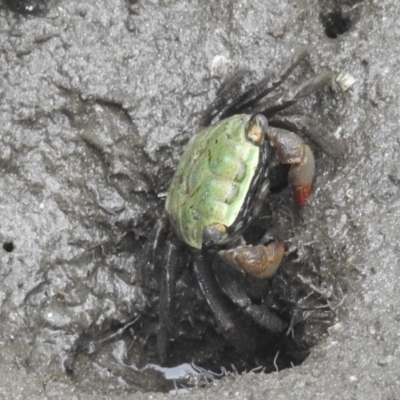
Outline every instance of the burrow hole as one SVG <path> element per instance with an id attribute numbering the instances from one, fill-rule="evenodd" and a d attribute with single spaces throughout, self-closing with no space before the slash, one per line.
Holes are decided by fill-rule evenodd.
<path id="1" fill-rule="evenodd" d="M 321 14 L 320 18 L 325 30 L 327 37 L 334 39 L 348 31 L 349 31 L 352 26 L 352 23 L 349 17 L 343 15 L 341 11 L 333 11 L 335 12 L 330 12 L 326 14 Z"/>
<path id="2" fill-rule="evenodd" d="M 4 242 L 3 245 L 3 249 L 7 252 L 11 253 L 14 249 L 14 245 L 13 242 Z"/>

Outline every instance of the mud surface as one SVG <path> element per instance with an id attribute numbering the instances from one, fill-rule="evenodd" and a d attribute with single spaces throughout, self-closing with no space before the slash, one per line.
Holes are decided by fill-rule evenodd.
<path id="1" fill-rule="evenodd" d="M 133 370 L 156 360 L 155 337 L 157 330 L 157 283 L 144 284 L 138 267 L 146 265 L 151 231 L 162 212 L 164 195 L 187 138 L 195 130 L 202 112 L 214 97 L 221 81 L 234 65 L 252 69 L 257 78 L 280 69 L 298 48 L 308 47 L 311 57 L 297 70 L 287 84 L 293 86 L 321 71 L 350 72 L 357 82 L 345 93 L 334 83 L 291 110 L 320 122 L 346 146 L 346 155 L 335 160 L 313 141 L 318 170 L 311 200 L 303 209 L 296 208 L 287 187 L 272 195 L 265 208 L 263 222 L 254 227 L 290 242 L 293 252 L 272 290 L 285 289 L 288 275 L 299 286 L 294 270 L 297 264 L 317 303 L 336 312 L 327 322 L 307 317 L 294 331 L 298 363 L 289 350 L 288 363 L 298 364 L 304 356 L 297 351 L 317 343 L 303 365 L 267 375 L 252 373 L 239 376 L 232 374 L 207 389 L 196 389 L 188 398 L 375 398 L 395 399 L 399 382 L 399 310 L 398 235 L 400 176 L 397 164 L 400 78 L 398 73 L 399 5 L 394 1 L 269 1 L 204 1 L 34 1 L 39 9 L 32 15 L 23 10 L 24 1 L 0 2 L 0 193 L 0 276 L 0 361 L 0 394 L 5 398 L 66 398 L 149 398 L 148 391 L 172 389 L 157 372 Z M 179 273 L 177 329 L 169 365 L 194 361 L 208 368 L 237 364 L 239 371 L 253 364 L 239 365 L 237 353 L 225 345 L 188 267 Z M 261 364 L 268 370 L 285 367 L 275 350 Z M 288 322 L 294 315 L 280 310 Z M 289 291 L 282 296 L 287 300 L 294 294 Z M 295 292 L 296 302 L 305 293 Z M 160 392 L 151 398 L 165 398 Z"/>

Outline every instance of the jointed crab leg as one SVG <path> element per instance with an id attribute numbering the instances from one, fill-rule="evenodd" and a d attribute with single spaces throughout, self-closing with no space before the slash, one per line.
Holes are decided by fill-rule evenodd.
<path id="1" fill-rule="evenodd" d="M 223 333 L 226 333 L 233 330 L 234 324 L 227 307 L 225 305 L 226 303 L 222 296 L 215 278 L 211 269 L 211 265 L 204 260 L 204 255 L 198 250 L 193 257 L 193 264 L 195 273 L 201 289 L 211 309 L 215 315 L 218 323 Z"/>
<path id="2" fill-rule="evenodd" d="M 309 54 L 307 50 L 304 49 L 296 53 L 288 67 L 285 68 L 276 81 L 271 82 L 271 76 L 269 76 L 256 83 L 238 97 L 221 115 L 221 119 L 226 118 L 232 115 L 240 113 L 255 104 L 261 99 L 266 96 L 280 86 L 290 75 L 293 71 Z"/>
<path id="3" fill-rule="evenodd" d="M 161 271 L 159 305 L 159 327 L 157 335 L 157 352 L 161 363 L 165 363 L 166 359 L 169 338 L 171 330 L 171 323 L 173 307 L 173 299 L 175 298 L 176 276 L 176 269 L 178 265 L 177 247 L 168 240 L 165 246 L 161 246 L 162 240 L 165 240 L 166 232 L 169 225 L 168 220 L 164 214 L 158 221 L 153 230 L 152 237 L 153 235 L 152 258 L 155 271 Z M 146 270 L 141 272 L 147 274 L 151 272 Z"/>
<path id="4" fill-rule="evenodd" d="M 308 51 L 304 49 L 295 54 L 288 67 L 284 69 L 276 81 L 271 82 L 271 75 L 265 78 L 253 85 L 240 95 L 242 81 L 248 71 L 243 69 L 238 71 L 229 79 L 222 86 L 216 98 L 205 111 L 201 123 L 202 126 L 208 126 L 217 115 L 222 111 L 221 119 L 240 113 L 258 102 L 262 98 L 266 96 L 282 84 L 299 64 L 308 56 Z"/>
<path id="5" fill-rule="evenodd" d="M 170 323 L 171 321 L 171 316 L 173 308 L 173 300 L 175 296 L 176 275 L 175 273 L 177 265 L 176 252 L 176 248 L 172 243 L 168 242 L 167 244 L 166 257 L 163 267 L 165 274 L 162 278 L 159 302 L 159 321 L 160 325 L 157 337 L 157 351 L 161 363 L 165 363 L 168 344 L 169 336 L 171 329 Z"/>
<path id="6" fill-rule="evenodd" d="M 333 74 L 331 71 L 326 71 L 322 73 L 313 77 L 306 82 L 295 90 L 290 90 L 282 94 L 278 97 L 273 97 L 268 100 L 268 104 L 273 104 L 269 107 L 267 106 L 263 111 L 258 111 L 269 119 L 275 114 L 292 106 L 311 94 L 319 90 L 328 84 L 332 80 Z"/>
<path id="7" fill-rule="evenodd" d="M 204 112 L 202 117 L 200 121 L 200 126 L 206 127 L 210 125 L 213 119 L 223 110 L 228 107 L 230 102 L 234 96 L 232 93 L 240 94 L 241 90 L 241 85 L 245 79 L 246 75 L 249 75 L 250 71 L 246 69 L 240 69 L 233 74 L 230 78 L 223 82 L 221 86 L 218 91 L 217 96 Z"/>
<path id="8" fill-rule="evenodd" d="M 238 272 L 231 268 L 230 265 L 219 265 L 214 268 L 214 270 L 216 277 L 220 286 L 225 293 L 243 312 L 247 314 L 262 327 L 273 333 L 278 333 L 283 331 L 287 325 L 275 314 L 270 311 L 263 305 L 252 304 L 252 302 L 245 291 L 243 283 L 238 276 Z"/>

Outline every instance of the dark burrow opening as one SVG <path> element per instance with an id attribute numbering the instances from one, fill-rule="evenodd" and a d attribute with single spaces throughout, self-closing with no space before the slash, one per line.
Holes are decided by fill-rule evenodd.
<path id="1" fill-rule="evenodd" d="M 360 19 L 362 10 L 363 0 L 332 0 L 334 1 L 319 0 L 320 14 L 320 20 L 324 28 L 325 33 L 328 38 L 335 39 L 337 38 L 354 27 Z"/>
<path id="2" fill-rule="evenodd" d="M 96 326 L 83 334 L 72 358 L 67 360 L 65 369 L 72 378 L 85 375 L 80 366 L 82 356 L 97 365 L 107 366 L 109 374 L 121 377 L 131 390 L 169 392 L 187 387 L 206 386 L 214 379 L 219 379 L 227 373 L 240 373 L 255 370 L 261 373 L 268 373 L 300 365 L 307 357 L 311 348 L 317 344 L 326 333 L 328 327 L 334 323 L 337 308 L 343 297 L 339 267 L 333 269 L 327 265 L 338 265 L 337 261 L 331 263 L 319 253 L 319 245 L 311 244 L 306 252 L 301 252 L 294 246 L 275 275 L 268 280 L 257 280 L 239 273 L 238 279 L 244 283 L 249 298 L 253 304 L 265 307 L 285 321 L 285 327 L 281 332 L 273 334 L 262 328 L 231 303 L 230 311 L 241 328 L 240 334 L 231 341 L 222 335 L 200 288 L 190 263 L 190 256 L 184 251 L 180 252 L 181 262 L 177 272 L 173 311 L 170 322 L 169 343 L 166 360 L 161 364 L 157 350 L 157 336 L 159 327 L 160 271 L 151 271 L 150 281 L 145 284 L 149 304 L 144 313 L 127 322 L 115 321 L 100 329 Z M 283 229 L 287 238 L 288 227 L 285 223 L 293 220 L 293 215 L 288 215 L 284 206 L 281 213 L 276 213 L 261 222 L 254 223 L 246 237 L 247 242 L 259 242 L 265 233 L 265 225 L 280 227 L 272 235 L 279 235 Z M 270 195 L 272 202 L 269 207 L 274 210 L 280 202 L 281 195 Z M 224 268 L 216 258 L 212 269 Z M 193 368 L 188 374 L 185 368 L 191 363 Z M 274 226 L 277 218 L 281 223 Z"/>
<path id="3" fill-rule="evenodd" d="M 335 39 L 340 35 L 350 30 L 352 24 L 350 18 L 343 15 L 341 11 L 336 11 L 334 12 L 330 12 L 326 14 L 321 14 L 320 18 L 325 30 L 326 36 L 330 38 Z"/>
<path id="4" fill-rule="evenodd" d="M 317 250 L 318 246 L 310 246 L 306 253 L 300 256 L 296 248 L 289 250 L 289 254 L 275 275 L 268 280 L 261 281 L 237 272 L 238 276 L 246 288 L 247 295 L 253 304 L 265 307 L 284 321 L 285 327 L 280 333 L 272 333 L 261 327 L 230 302 L 230 311 L 241 330 L 233 339 L 228 339 L 221 334 L 197 281 L 188 254 L 182 254 L 182 262 L 176 278 L 176 290 L 173 314 L 170 321 L 169 344 L 166 360 L 161 367 L 172 368 L 193 362 L 195 366 L 218 374 L 222 371 L 241 373 L 258 369 L 259 372 L 268 373 L 300 365 L 308 356 L 311 348 L 317 344 L 326 333 L 327 328 L 333 323 L 336 316 L 336 306 L 342 298 L 342 290 L 338 286 L 338 271 L 325 267 Z M 157 350 L 157 334 L 159 327 L 159 281 L 154 279 L 147 294 L 154 301 L 145 316 L 141 316 L 135 330 L 135 338 L 141 345 L 141 354 L 139 359 L 132 356 L 131 361 L 141 366 L 152 364 L 160 365 Z M 171 381 L 153 378 L 151 390 L 170 391 L 177 387 L 190 386 L 189 382 L 182 380 Z M 265 219 L 262 224 L 254 223 L 245 239 L 249 243 L 259 243 L 265 233 Z M 267 221 L 267 225 L 278 226 L 283 230 L 288 228 L 282 218 L 287 218 L 287 224 L 294 216 L 283 217 L 283 213 L 269 218 L 280 219 L 281 224 L 273 225 L 273 221 Z M 213 270 L 227 268 L 216 259 L 213 264 Z M 152 276 L 160 277 L 160 270 Z M 279 203 L 279 193 L 275 201 Z"/>
<path id="5" fill-rule="evenodd" d="M 4 242 L 3 244 L 3 248 L 5 251 L 10 253 L 11 252 L 14 250 L 14 246 L 13 242 Z"/>
<path id="6" fill-rule="evenodd" d="M 127 252 L 138 251 L 142 263 L 141 286 L 144 290 L 147 306 L 140 315 L 132 316 L 131 320 L 106 320 L 100 327 L 95 324 L 87 331 L 83 332 L 74 353 L 64 361 L 64 368 L 74 380 L 87 374 L 82 359 L 88 360 L 98 368 L 99 364 L 110 376 L 119 377 L 131 391 L 153 391 L 168 392 L 198 385 L 205 386 L 213 379 L 218 379 L 228 373 L 240 373 L 256 370 L 262 373 L 274 372 L 300 365 L 308 356 L 311 348 L 321 340 L 334 322 L 345 288 L 341 279 L 340 261 L 332 250 L 330 242 L 326 243 L 316 234 L 312 219 L 313 212 L 305 216 L 306 209 L 296 206 L 287 183 L 287 166 L 283 166 L 272 174 L 274 185 L 259 219 L 255 220 L 246 232 L 245 241 L 254 244 L 274 239 L 290 242 L 288 254 L 275 275 L 267 280 L 259 280 L 234 271 L 252 304 L 266 308 L 281 319 L 285 325 L 280 332 L 272 333 L 261 327 L 226 297 L 230 312 L 240 329 L 233 339 L 223 336 L 196 279 L 188 250 L 183 247 L 178 251 L 179 267 L 176 273 L 174 303 L 170 322 L 169 343 L 165 362 L 160 361 L 157 346 L 157 337 L 160 327 L 159 319 L 160 289 L 164 274 L 158 262 L 160 270 L 156 270 L 151 257 L 152 239 L 149 235 L 139 240 L 135 235 L 127 235 L 124 243 L 119 245 L 119 251 Z M 153 215 L 147 215 L 140 230 L 150 233 L 155 221 Z M 215 256 L 211 266 L 218 277 L 227 267 Z M 173 375 L 171 371 L 183 369 L 192 362 L 194 370 L 181 376 Z M 163 260 L 167 252 L 165 243 L 156 250 Z M 163 377 L 169 371 L 173 379 Z M 188 378 L 192 372 L 197 378 Z"/>

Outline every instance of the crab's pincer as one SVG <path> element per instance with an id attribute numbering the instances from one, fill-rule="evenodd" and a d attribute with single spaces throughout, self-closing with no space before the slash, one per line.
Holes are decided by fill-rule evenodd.
<path id="1" fill-rule="evenodd" d="M 284 164 L 290 164 L 288 179 L 290 185 L 294 192 L 295 198 L 297 202 L 300 206 L 304 205 L 310 194 L 312 182 L 315 170 L 315 161 L 313 153 L 309 146 L 305 144 L 302 138 L 291 132 L 277 128 L 270 128 L 268 132 L 268 137 L 275 149 L 281 163 Z"/>
<path id="2" fill-rule="evenodd" d="M 287 249 L 287 245 L 285 243 L 276 241 L 267 245 L 245 246 L 235 248 L 226 250 L 222 250 L 218 252 L 219 256 L 228 264 L 251 275 L 261 279 L 270 277 L 275 274 L 282 261 L 284 254 Z"/>

